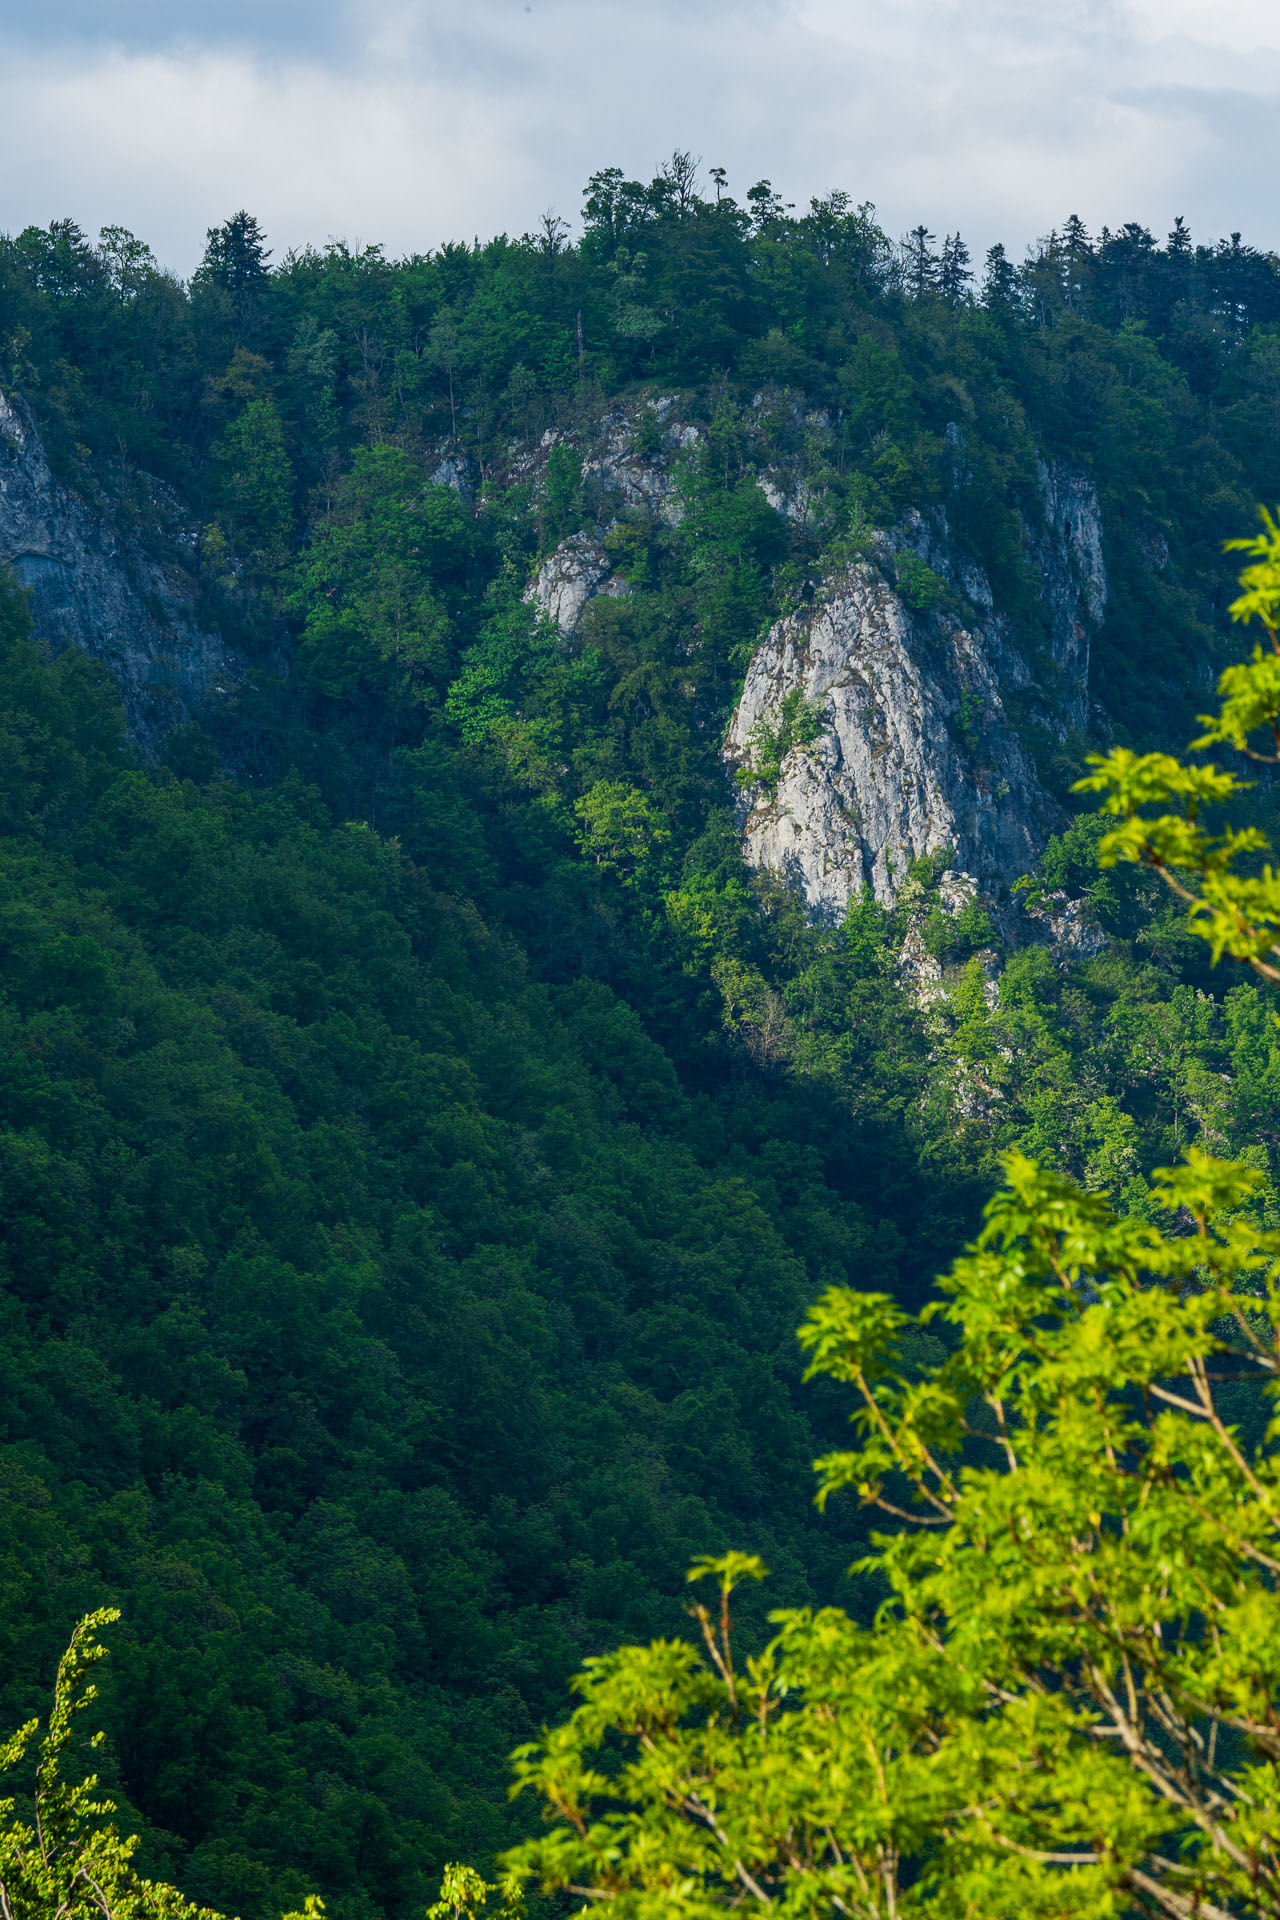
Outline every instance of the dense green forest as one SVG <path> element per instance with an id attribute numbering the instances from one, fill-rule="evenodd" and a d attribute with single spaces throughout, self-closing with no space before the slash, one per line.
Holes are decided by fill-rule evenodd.
<path id="1" fill-rule="evenodd" d="M 1241 243 L 1063 226 L 1019 266 L 995 248 L 977 275 L 958 236 L 891 241 L 842 194 L 795 213 L 763 182 L 738 201 L 676 159 L 647 186 L 604 171 L 589 183 L 580 241 L 550 218 L 539 233 L 397 261 L 338 245 L 273 261 L 248 215 L 216 230 L 190 287 L 117 228 L 90 242 L 70 221 L 0 240 L 0 386 L 29 407 L 62 480 L 167 561 L 157 480 L 197 516 L 201 611 L 252 663 L 239 693 L 148 761 L 128 740 L 109 676 L 74 649 L 52 659 L 13 583 L 0 598 L 0 1100 L 0 1726 L 38 1709 L 73 1620 L 102 1603 L 123 1607 L 107 1689 L 108 1772 L 144 1836 L 146 1861 L 197 1899 L 260 1920 L 320 1889 L 338 1920 L 401 1920 L 427 1903 L 445 1858 L 487 1859 L 531 1817 L 505 1803 L 506 1754 L 559 1712 L 582 1655 L 681 1626 L 686 1563 L 732 1545 L 768 1559 L 773 1602 L 875 1603 L 847 1574 L 862 1520 L 811 1506 L 810 1463 L 844 1422 L 834 1388 L 803 1385 L 794 1328 L 820 1289 L 846 1279 L 917 1304 L 973 1226 L 1008 1144 L 1139 1205 L 1148 1171 L 1193 1140 L 1271 1171 L 1280 1143 L 1280 1049 L 1259 989 L 1194 943 L 1153 879 L 1098 873 L 1089 816 L 1054 836 L 1035 884 L 1087 900 L 1110 937 L 1102 953 L 1068 966 L 1032 938 L 1006 952 L 994 991 L 975 953 L 991 932 L 939 914 L 943 861 L 921 862 L 890 911 L 862 899 L 839 927 L 814 924 L 794 891 L 745 867 L 720 742 L 751 651 L 768 624 L 905 509 L 937 503 L 1031 639 L 1041 618 L 1024 546 L 1038 453 L 1073 459 L 1097 480 L 1113 599 L 1093 660 L 1097 726 L 1117 741 L 1181 747 L 1228 650 L 1223 542 L 1273 493 L 1280 384 L 1280 262 Z M 583 439 L 606 413 L 674 394 L 702 435 L 675 463 L 680 516 L 604 511 L 584 472 Z M 594 602 L 567 646 L 522 596 L 534 567 L 568 535 L 598 528 L 630 593 Z M 913 925 L 947 965 L 947 998 L 924 1012 L 900 988 L 896 955 Z M 1026 738 L 1064 808 L 1090 741 L 1052 736 L 1029 715 Z M 775 511 L 755 480 L 765 457 L 791 461 L 821 504 L 802 524 Z"/>

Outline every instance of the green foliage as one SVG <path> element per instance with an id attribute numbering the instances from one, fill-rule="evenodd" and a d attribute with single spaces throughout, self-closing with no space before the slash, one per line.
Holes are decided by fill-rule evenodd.
<path id="1" fill-rule="evenodd" d="M 0 1908 L 9 1920 L 219 1920 L 209 1909 L 194 1907 L 172 1887 L 141 1878 L 132 1865 L 139 1839 L 122 1839 L 111 1819 L 116 1804 L 101 1795 L 98 1777 L 92 1773 L 73 1785 L 65 1776 L 77 1719 L 98 1697 L 86 1676 L 107 1651 L 94 1635 L 120 1618 L 117 1609 L 105 1608 L 89 1613 L 79 1624 L 58 1666 L 53 1705 L 46 1730 L 40 1739 L 32 1786 L 30 1823 L 19 1815 L 14 1798 L 0 1800 Z M 32 1719 L 0 1748 L 0 1776 L 22 1770 L 40 1723 Z M 102 1746 L 104 1736 L 99 1732 L 88 1742 L 91 1749 Z"/>
<path id="2" fill-rule="evenodd" d="M 445 1860 L 489 1857 L 523 1829 L 501 1806 L 505 1752 L 560 1708 L 569 1673 L 593 1646 L 677 1625 L 683 1566 L 709 1543 L 743 1536 L 781 1568 L 796 1599 L 829 1592 L 859 1540 L 807 1514 L 799 1491 L 818 1438 L 800 1400 L 789 1332 L 813 1287 L 855 1257 L 889 1278 L 900 1244 L 828 1156 L 843 1124 L 828 1093 L 762 1083 L 749 1102 L 705 957 L 687 975 L 663 911 L 672 816 L 633 780 L 585 779 L 587 848 L 575 844 L 573 810 L 509 785 L 505 760 L 482 776 L 443 718 L 377 795 L 380 825 L 354 820 L 344 758 L 326 774 L 341 812 L 298 775 L 255 790 L 140 768 L 127 754 L 105 676 L 72 649 L 51 663 L 29 639 L 23 595 L 1 597 L 0 1177 L 7 1227 L 0 1263 L 0 1703 L 8 1726 L 29 1720 L 72 1621 L 107 1601 L 124 1609 L 103 1717 L 123 1832 L 140 1834 L 139 1871 L 221 1911 L 270 1920 L 318 1886 L 337 1920 L 421 1913 Z M 755 918 L 727 811 L 681 884 L 750 942 Z M 366 607 L 357 565 L 372 535 L 351 501 L 319 557 L 341 616 Z M 419 527 L 418 502 L 378 484 L 366 496 L 375 523 Z"/>
<path id="3" fill-rule="evenodd" d="M 1271 1413 L 1280 1378 L 1280 1234 L 1258 1223 L 1268 1183 L 1257 1167 L 1188 1149 L 1183 1165 L 1133 1180 L 1133 1120 L 1105 1099 L 1091 1111 L 1100 1186 L 1125 1186 L 1128 1214 L 1013 1151 L 980 1235 L 915 1320 L 891 1295 L 831 1287 L 801 1329 L 811 1371 L 853 1389 L 856 1443 L 819 1458 L 820 1504 L 849 1489 L 895 1523 L 857 1568 L 888 1596 L 869 1630 L 838 1609 L 775 1612 L 775 1639 L 742 1665 L 732 1653 L 731 1588 L 758 1563 L 722 1557 L 719 1620 L 698 1609 L 706 1660 L 685 1642 L 656 1642 L 589 1662 L 577 1685 L 584 1702 L 566 1723 L 516 1752 L 516 1784 L 540 1796 L 554 1829 L 510 1854 L 511 1867 L 549 1891 L 572 1885 L 607 1909 L 705 1914 L 752 1900 L 793 1913 L 902 1914 L 1280 1913 L 1280 1749 L 1272 1710 L 1280 1675 L 1275 1576 L 1280 1559 L 1280 1439 Z M 1280 888 L 1270 872 L 1244 883 L 1232 863 L 1264 838 L 1198 840 L 1197 803 L 1229 793 L 1228 775 L 1115 752 L 1089 780 L 1129 822 L 1102 842 L 1102 856 L 1161 863 L 1171 845 L 1198 852 L 1199 898 L 1175 878 L 1218 957 L 1232 905 L 1239 953 L 1264 972 L 1257 922 Z M 971 1065 L 992 1065 L 982 980 L 971 966 L 956 997 L 957 1037 Z M 1239 612 L 1280 606 L 1271 524 Z M 1009 1009 L 1034 1004 L 1036 958 L 1001 982 Z M 1136 806 L 1175 796 L 1184 814 L 1150 820 Z M 1070 836 L 1048 862 L 1054 878 L 1070 878 Z M 947 1336 L 921 1366 L 918 1342 L 933 1323 Z M 1235 702 L 1251 690 L 1239 672 L 1222 689 Z M 1260 721 L 1272 717 L 1260 669 Z M 1206 722 L 1219 739 L 1235 722 Z"/>
<path id="4" fill-rule="evenodd" d="M 966 959 L 977 950 L 991 944 L 995 936 L 990 918 L 975 899 L 969 899 L 954 916 L 936 905 L 929 911 L 921 934 L 927 951 L 939 960 Z"/>
<path id="5" fill-rule="evenodd" d="M 793 751 L 802 750 L 822 736 L 825 718 L 822 705 L 808 697 L 802 688 L 796 686 L 784 694 L 774 716 L 763 716 L 752 729 L 748 742 L 750 758 L 737 771 L 735 777 L 740 785 L 760 788 L 767 798 L 775 798 L 784 762 Z"/>
<path id="6" fill-rule="evenodd" d="M 15 1799 L 0 1800 L 0 1907 L 8 1920 L 176 1920 L 223 1920 L 210 1909 L 192 1905 L 172 1886 L 140 1877 L 133 1863 L 140 1844 L 137 1835 L 123 1840 L 110 1817 L 118 1810 L 112 1799 L 102 1797 L 97 1775 L 89 1775 L 73 1786 L 63 1777 L 74 1741 L 77 1720 L 99 1697 L 86 1675 L 108 1652 L 95 1635 L 121 1618 L 118 1608 L 103 1608 L 86 1615 L 78 1624 L 57 1668 L 53 1705 L 30 1782 L 31 1825 L 22 1818 Z M 40 1723 L 32 1719 L 0 1748 L 0 1775 L 22 1771 Z M 283 1914 L 282 1920 L 325 1920 L 325 1903 L 308 1893 L 302 1909 Z M 446 1868 L 446 1896 L 458 1879 L 467 1893 L 475 1882 L 483 1905 L 484 1885 L 469 1869 Z M 105 1735 L 98 1731 L 87 1742 L 90 1751 L 104 1747 Z M 440 1915 L 459 1910 L 441 1906 Z"/>
<path id="7" fill-rule="evenodd" d="M 577 531 L 584 516 L 583 477 L 583 459 L 581 453 L 569 446 L 554 446 L 548 454 L 542 477 L 539 504 L 541 544 L 548 551 L 567 535 Z"/>
<path id="8" fill-rule="evenodd" d="M 230 423 L 212 449 L 212 463 L 217 486 L 222 530 L 226 542 L 246 555 L 258 575 L 269 578 L 279 573 L 289 558 L 293 520 L 293 475 L 279 415 L 270 399 L 255 399 Z"/>
<path id="9" fill-rule="evenodd" d="M 581 845 L 597 866 L 609 867 L 629 875 L 657 844 L 670 837 L 651 804 L 642 793 L 617 782 L 601 781 L 592 786 L 574 805 L 580 825 L 579 836 Z"/>
<path id="10" fill-rule="evenodd" d="M 1126 862 L 1151 867 L 1190 908 L 1190 929 L 1209 944 L 1215 964 L 1226 953 L 1245 962 L 1270 983 L 1280 982 L 1277 941 L 1280 936 L 1280 879 L 1269 864 L 1259 870 L 1246 857 L 1268 850 L 1266 834 L 1257 826 L 1224 824 L 1217 832 L 1204 825 L 1205 810 L 1221 808 L 1248 789 L 1238 776 L 1211 763 L 1186 763 L 1167 753 L 1136 754 L 1125 747 L 1090 758 L 1095 771 L 1079 783 L 1080 790 L 1101 792 L 1105 811 L 1123 821 L 1101 841 L 1100 858 L 1106 866 Z M 1263 728 L 1280 745 L 1280 527 L 1263 509 L 1264 534 L 1226 544 L 1255 556 L 1240 578 L 1244 590 L 1229 609 L 1237 621 L 1260 618 L 1270 637 L 1271 653 L 1255 648 L 1252 661 L 1227 668 L 1218 682 L 1223 704 L 1216 716 L 1200 716 L 1206 730 L 1192 745 L 1194 750 L 1225 743 L 1261 762 L 1274 762 L 1279 756 L 1248 745 Z M 1172 804 L 1178 811 L 1149 812 Z"/>
<path id="11" fill-rule="evenodd" d="M 475 536 L 456 496 L 449 488 L 431 485 L 420 463 L 398 447 L 360 448 L 351 470 L 335 489 L 331 505 L 297 565 L 288 607 L 302 625 L 297 669 L 306 689 L 335 700 L 374 690 L 416 705 L 433 701 L 447 676 L 454 617 L 466 594 L 466 567 Z"/>
<path id="12" fill-rule="evenodd" d="M 1098 871 L 1098 846 L 1106 828 L 1097 816 L 1083 815 L 1072 821 L 1065 833 L 1051 835 L 1042 855 L 1036 882 L 1029 875 L 1016 882 L 1015 891 L 1038 893 L 1038 883 L 1051 890 L 1062 890 L 1073 896 L 1083 894 L 1097 883 Z"/>
<path id="13" fill-rule="evenodd" d="M 444 1869 L 440 1898 L 427 1909 L 426 1920 L 474 1920 L 485 1907 L 491 1892 L 501 1895 L 500 1912 L 504 1915 L 518 1915 L 522 1910 L 518 1884 L 509 1877 L 501 1884 L 487 1884 L 474 1869 L 459 1863 L 448 1863 Z"/>
<path id="14" fill-rule="evenodd" d="M 930 568 L 924 560 L 908 549 L 902 549 L 896 556 L 897 589 L 901 598 L 916 613 L 926 615 L 947 601 L 949 594 L 947 583 Z"/>
<path id="15" fill-rule="evenodd" d="M 1241 571 L 1239 582 L 1242 591 L 1230 608 L 1232 618 L 1243 623 L 1257 617 L 1274 641 L 1280 629 L 1280 522 L 1265 506 L 1258 509 L 1264 530 L 1259 536 L 1233 538 L 1224 543 L 1225 551 L 1240 551 L 1252 556 L 1252 563 Z M 1268 717 L 1264 708 L 1258 718 L 1247 716 L 1238 719 L 1229 708 L 1219 723 L 1228 729 L 1222 737 L 1211 732 L 1211 738 L 1224 737 L 1242 748 L 1248 734 Z M 1227 688 L 1234 688 L 1236 675 L 1247 674 L 1247 669 L 1235 668 Z"/>
<path id="16" fill-rule="evenodd" d="M 976 694 L 968 687 L 961 690 L 956 716 L 955 727 L 958 737 L 967 750 L 972 751 L 977 745 L 981 711 L 984 704 L 982 696 Z"/>
<path id="17" fill-rule="evenodd" d="M 459 673 L 448 689 L 444 711 L 466 744 L 477 744 L 495 733 L 516 717 L 517 705 L 528 686 L 552 662 L 557 637 L 546 621 L 540 621 L 534 609 L 518 598 L 500 605 L 482 629 L 479 640 L 460 654 Z"/>
<path id="18" fill-rule="evenodd" d="M 1280 1523 L 1280 1459 L 1260 1395 L 1248 1441 L 1224 1414 L 1223 1366 L 1242 1370 L 1270 1394 L 1280 1367 L 1280 1241 L 1240 1219 L 1258 1176 L 1195 1153 L 1158 1177 L 1151 1202 L 1167 1229 L 1117 1217 L 1102 1203 L 1015 1155 L 978 1241 L 942 1282 L 944 1297 L 921 1318 L 946 1327 L 945 1357 L 903 1371 L 913 1322 L 890 1297 L 831 1289 L 801 1331 L 812 1371 L 853 1387 L 858 1445 L 820 1460 L 822 1502 L 847 1487 L 900 1523 L 861 1564 L 890 1595 L 871 1630 L 837 1610 L 775 1612 L 776 1637 L 744 1662 L 734 1656 L 729 1600 L 736 1581 L 764 1570 L 733 1555 L 694 1571 L 721 1573 L 720 1618 L 698 1611 L 707 1657 L 680 1641 L 625 1648 L 587 1664 L 573 1718 L 516 1754 L 516 1786 L 538 1794 L 556 1825 L 509 1856 L 514 1870 L 547 1888 L 588 1888 L 604 1910 L 708 1914 L 752 1900 L 801 1914 L 834 1904 L 851 1915 L 1191 1910 L 1274 1912 L 1280 1764 L 1270 1712 L 1279 1675 L 1272 1572 Z"/>

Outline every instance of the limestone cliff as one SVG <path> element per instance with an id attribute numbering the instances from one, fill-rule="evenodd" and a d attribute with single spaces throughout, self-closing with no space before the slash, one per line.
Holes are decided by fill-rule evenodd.
<path id="1" fill-rule="evenodd" d="M 816 914 L 837 918 L 853 892 L 869 887 L 888 903 L 914 858 L 946 847 L 984 891 L 1001 892 L 1031 865 L 1061 815 L 1038 781 L 1033 761 L 1009 716 L 1009 696 L 1033 691 L 1054 730 L 1063 735 L 1086 719 L 1089 637 L 1104 613 L 1107 591 L 1096 496 L 1087 475 L 1047 464 L 1041 468 L 1042 522 L 1027 538 L 1028 557 L 1039 575 L 1047 645 L 1034 663 L 1016 644 L 981 570 L 956 550 L 941 509 L 909 515 L 868 554 L 824 579 L 810 606 L 777 622 L 753 657 L 726 739 L 725 755 L 743 787 L 744 848 L 750 864 L 794 876 Z"/>
<path id="2" fill-rule="evenodd" d="M 987 575 L 955 538 L 943 507 L 906 511 L 892 529 L 868 538 L 863 557 L 827 571 L 808 605 L 776 622 L 751 660 L 723 750 L 741 796 L 744 848 L 750 864 L 794 876 L 816 914 L 838 918 L 852 893 L 867 887 L 890 902 L 913 859 L 945 847 L 985 894 L 1007 897 L 1008 883 L 1032 866 L 1062 812 L 1043 788 L 1020 727 L 1031 712 L 1044 733 L 1064 739 L 1087 725 L 1090 644 L 1106 610 L 1108 592 L 1097 495 L 1090 475 L 1061 461 L 1040 460 L 1036 495 L 1024 504 L 1024 560 L 1038 582 L 1042 616 L 1038 631 L 1026 639 L 997 604 Z M 681 523 L 680 456 L 696 448 L 705 431 L 685 417 L 692 403 L 678 394 L 617 407 L 586 429 L 548 431 L 538 446 L 512 447 L 506 478 L 538 488 L 547 459 L 562 444 L 579 452 L 584 498 L 597 517 L 595 532 L 572 534 L 542 561 L 526 593 L 569 638 L 592 598 L 628 592 L 603 544 L 609 528 L 630 518 L 674 529 Z M 774 509 L 820 542 L 830 506 L 810 477 L 810 454 L 835 444 L 830 416 L 796 409 L 794 457 L 781 463 L 766 449 L 759 396 L 742 421 L 761 490 Z M 947 429 L 955 460 L 963 463 L 963 434 Z"/>
<path id="3" fill-rule="evenodd" d="M 29 413 L 0 394 L 0 559 L 29 590 L 36 631 L 55 649 L 75 644 L 110 667 L 120 686 L 132 735 L 146 751 L 154 751 L 164 735 L 231 691 L 244 674 L 243 664 L 222 638 L 200 625 L 195 576 L 195 531 L 186 523 L 176 500 L 157 483 L 150 483 L 152 518 L 166 529 L 170 548 L 180 554 L 185 546 L 192 565 L 163 564 L 53 474 Z"/>

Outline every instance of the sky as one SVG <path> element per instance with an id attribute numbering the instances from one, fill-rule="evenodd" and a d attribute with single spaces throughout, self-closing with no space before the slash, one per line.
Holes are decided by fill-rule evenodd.
<path id="1" fill-rule="evenodd" d="M 1137 218 L 1162 236 L 1180 213 L 1200 240 L 1239 230 L 1256 245 L 1280 248 L 1280 5 L 1277 0 L 35 0 L 0 0 L 0 231 L 70 216 L 93 236 L 103 224 L 123 225 L 150 243 L 162 264 L 185 276 L 199 263 L 206 229 L 243 206 L 259 218 L 276 251 L 338 239 L 408 254 L 454 240 L 531 230 L 548 208 L 575 224 L 587 175 L 610 164 L 644 180 L 678 147 L 726 169 L 737 197 L 763 176 L 796 205 L 838 187 L 873 203 L 891 235 L 923 222 L 938 234 L 960 230 L 976 254 L 999 238 L 1014 256 L 1074 210 L 1093 228 Z"/>

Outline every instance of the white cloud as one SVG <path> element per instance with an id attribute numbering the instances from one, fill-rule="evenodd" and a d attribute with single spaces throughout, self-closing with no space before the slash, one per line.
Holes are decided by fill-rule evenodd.
<path id="1" fill-rule="evenodd" d="M 162 45 L 153 29 L 111 46 L 84 33 L 1 43 L 7 109 L 0 125 L 0 225 L 9 229 L 70 213 L 88 228 L 117 221 L 140 233 L 180 272 L 196 264 L 205 228 L 243 204 L 259 215 L 277 248 L 340 236 L 384 243 L 395 253 L 533 224 L 548 203 L 571 216 L 588 172 L 614 162 L 644 178 L 678 144 L 728 167 L 737 192 L 765 173 L 794 201 L 839 185 L 875 201 L 894 232 L 922 218 L 937 231 L 961 226 L 975 250 L 1000 237 L 1014 250 L 1074 209 L 1095 225 L 1137 217 L 1163 232 L 1177 211 L 1211 235 L 1237 226 L 1261 244 L 1280 244 L 1280 213 L 1269 188 L 1278 146 L 1272 110 L 1280 93 L 1280 10 L 1248 0 L 781 0 L 469 0 L 358 0 L 346 14 L 321 9 L 306 47 L 291 58 L 253 41 L 249 28 L 215 42 L 193 8 L 182 15 L 182 38 Z"/>
<path id="2" fill-rule="evenodd" d="M 1135 31 L 1146 42 L 1178 37 L 1208 48 L 1220 48 L 1247 55 L 1262 49 L 1280 52 L 1280 13 L 1270 0 L 1130 0 L 1129 12 Z"/>

